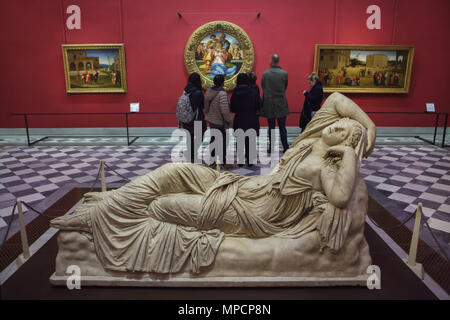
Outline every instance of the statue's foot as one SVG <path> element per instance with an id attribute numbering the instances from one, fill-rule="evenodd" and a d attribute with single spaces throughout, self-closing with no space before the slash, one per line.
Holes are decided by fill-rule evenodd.
<path id="1" fill-rule="evenodd" d="M 50 226 L 62 230 L 83 231 L 91 233 L 91 224 L 89 214 L 87 212 L 83 213 L 62 216 L 51 220 L 50 222 Z"/>

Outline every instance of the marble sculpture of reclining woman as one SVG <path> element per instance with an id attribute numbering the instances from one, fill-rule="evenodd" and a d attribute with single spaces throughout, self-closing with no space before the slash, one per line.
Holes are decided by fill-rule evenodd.
<path id="1" fill-rule="evenodd" d="M 333 93 L 326 101 L 305 130 L 293 143 L 271 174 L 248 177 L 228 172 L 221 173 L 206 166 L 188 163 L 168 163 L 115 190 L 100 193 L 92 192 L 85 195 L 85 203 L 79 206 L 73 214 L 52 219 L 51 225 L 65 231 L 77 231 L 85 234 L 92 239 L 97 257 L 106 271 L 143 272 L 166 274 L 179 272 L 183 268 L 194 274 L 201 272 L 200 268 L 212 265 L 224 237 L 259 238 L 272 237 L 298 239 L 314 231 L 320 234 L 320 251 L 327 250 L 338 252 L 343 246 L 352 223 L 352 216 L 347 207 L 355 190 L 361 158 L 372 153 L 375 140 L 375 126 L 368 116 L 351 100 L 339 93 Z"/>

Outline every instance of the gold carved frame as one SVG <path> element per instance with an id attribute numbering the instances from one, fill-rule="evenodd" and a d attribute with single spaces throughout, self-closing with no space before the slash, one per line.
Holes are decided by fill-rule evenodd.
<path id="1" fill-rule="evenodd" d="M 196 72 L 201 75 L 203 88 L 205 89 L 213 85 L 213 80 L 203 75 L 200 71 L 196 63 L 195 54 L 197 47 L 204 38 L 212 33 L 221 32 L 227 33 L 236 39 L 241 47 L 243 52 L 243 63 L 238 73 L 232 76 L 232 78 L 225 80 L 224 89 L 228 91 L 233 90 L 236 84 L 236 78 L 238 74 L 251 72 L 254 64 L 254 52 L 251 40 L 242 28 L 232 23 L 224 21 L 214 21 L 205 24 L 196 29 L 190 37 L 186 44 L 184 58 L 186 68 L 189 74 Z"/>
<path id="2" fill-rule="evenodd" d="M 126 93 L 127 91 L 126 70 L 125 63 L 124 44 L 63 44 L 62 47 L 64 67 L 65 72 L 66 92 L 69 93 Z M 68 50 L 83 50 L 86 49 L 118 49 L 118 57 L 120 65 L 119 68 L 120 74 L 121 86 L 116 88 L 112 87 L 102 88 L 72 88 L 70 81 L 70 70 L 68 54 Z"/>
<path id="3" fill-rule="evenodd" d="M 404 79 L 404 83 L 402 87 L 382 87 L 384 88 L 376 87 L 352 87 L 350 86 L 346 87 L 328 86 L 324 85 L 323 88 L 324 92 L 337 92 L 360 93 L 409 93 L 412 66 L 414 54 L 414 46 L 401 46 L 385 45 L 381 46 L 367 45 L 331 45 L 315 44 L 314 70 L 319 76 L 320 60 L 320 51 L 323 49 L 346 50 L 371 50 L 378 51 L 376 50 L 385 51 L 408 51 L 408 56 L 406 62 L 406 67 Z"/>

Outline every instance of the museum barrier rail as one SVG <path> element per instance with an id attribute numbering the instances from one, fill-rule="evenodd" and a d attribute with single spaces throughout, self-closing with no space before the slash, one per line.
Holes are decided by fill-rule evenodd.
<path id="1" fill-rule="evenodd" d="M 446 134 L 446 130 L 448 123 L 448 113 L 444 112 L 390 112 L 365 112 L 368 114 L 403 114 L 430 115 L 435 115 L 435 120 L 434 133 L 433 140 L 431 141 L 427 139 L 425 139 L 419 136 L 415 136 L 415 138 L 419 139 L 425 142 L 435 145 L 436 141 L 437 129 L 439 125 L 439 119 L 440 115 L 443 115 L 444 117 L 443 133 L 442 136 L 441 147 L 443 148 L 447 146 L 445 143 Z"/>
<path id="2" fill-rule="evenodd" d="M 84 113 L 12 113 L 11 116 L 22 116 L 24 120 L 28 146 L 30 146 L 49 138 L 49 135 L 33 141 L 30 140 L 30 130 L 28 122 L 28 118 L 31 116 L 67 116 L 100 115 L 112 115 L 123 116 L 125 121 L 127 144 L 129 146 L 142 136 L 130 137 L 129 120 L 129 115 L 161 115 L 166 114 L 175 115 L 175 112 L 128 112 L 92 113 L 88 113 L 82 112 Z M 408 115 L 426 115 L 428 116 L 435 115 L 435 122 L 433 140 L 429 140 L 418 136 L 414 136 L 415 138 L 434 145 L 436 144 L 437 130 L 439 126 L 439 120 L 442 115 L 444 118 L 443 131 L 442 135 L 441 148 L 448 147 L 445 143 L 447 124 L 448 126 L 448 113 L 444 112 L 379 112 L 374 111 L 370 112 L 366 112 L 367 114 Z M 291 112 L 290 115 L 298 115 L 302 112 Z"/>

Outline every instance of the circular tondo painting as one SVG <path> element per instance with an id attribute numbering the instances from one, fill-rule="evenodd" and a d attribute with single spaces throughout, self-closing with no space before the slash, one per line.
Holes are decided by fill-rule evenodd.
<path id="1" fill-rule="evenodd" d="M 249 38 L 245 32 L 238 26 L 228 22 L 220 21 L 214 21 L 206 24 L 197 29 L 191 36 L 186 46 L 185 55 L 185 59 L 186 67 L 189 73 L 198 72 L 201 76 L 204 89 L 212 86 L 214 77 L 222 74 L 225 78 L 225 90 L 233 90 L 235 86 L 236 77 L 239 73 L 251 71 L 254 63 L 254 56 L 253 47 Z"/>

